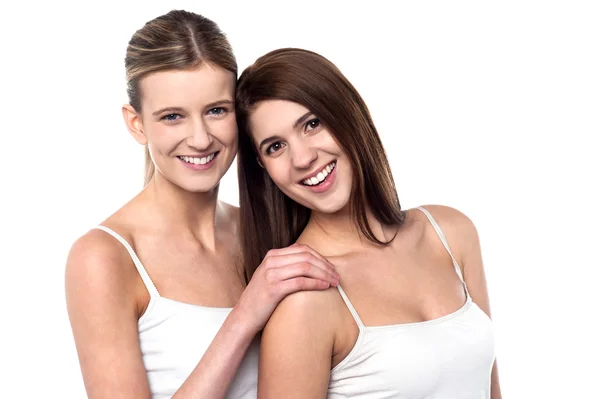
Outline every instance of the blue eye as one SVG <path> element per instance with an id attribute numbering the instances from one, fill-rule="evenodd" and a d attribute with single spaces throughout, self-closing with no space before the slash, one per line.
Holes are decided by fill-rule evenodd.
<path id="1" fill-rule="evenodd" d="M 165 120 L 171 122 L 178 120 L 181 116 L 180 114 L 172 113 L 173 114 L 168 114 L 161 117 L 161 120 Z"/>
<path id="2" fill-rule="evenodd" d="M 225 108 L 221 107 L 214 107 L 216 108 L 211 108 L 208 112 L 209 114 L 216 115 L 218 116 L 223 114 L 227 111 Z"/>

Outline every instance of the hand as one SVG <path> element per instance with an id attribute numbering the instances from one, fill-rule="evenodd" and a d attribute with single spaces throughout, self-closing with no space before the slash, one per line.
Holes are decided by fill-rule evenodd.
<path id="1" fill-rule="evenodd" d="M 261 264 L 256 270 L 236 306 L 238 311 L 242 311 L 244 316 L 248 319 L 248 324 L 258 332 L 263 328 L 278 304 L 288 294 L 303 290 L 324 290 L 332 286 L 338 286 L 339 276 L 335 271 L 334 266 L 326 259 L 307 245 L 294 244 L 286 248 L 269 250 Z"/>

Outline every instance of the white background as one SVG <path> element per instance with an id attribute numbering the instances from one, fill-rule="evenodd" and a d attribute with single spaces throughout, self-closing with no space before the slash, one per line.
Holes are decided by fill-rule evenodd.
<path id="1" fill-rule="evenodd" d="M 126 100 L 123 59 L 129 37 L 148 20 L 175 8 L 189 9 L 214 19 L 230 37 L 241 70 L 259 56 L 274 48 L 294 46 L 318 51 L 338 65 L 367 101 L 386 147 L 404 208 L 433 203 L 454 206 L 470 216 L 480 232 L 496 330 L 501 382 L 505 398 L 595 398 L 599 372 L 598 287 L 599 194 L 600 72 L 600 12 L 595 2 L 565 1 L 448 1 L 398 2 L 394 11 L 387 1 L 363 2 L 283 2 L 279 5 L 258 1 L 120 2 L 110 6 L 97 2 L 25 2 L 0 6 L 1 181 L 0 379 L 0 396 L 14 398 L 80 398 L 85 396 L 64 302 L 64 264 L 71 243 L 142 189 L 143 151 L 126 132 L 119 109 Z M 221 198 L 237 205 L 236 173 L 233 167 L 222 182 Z"/>

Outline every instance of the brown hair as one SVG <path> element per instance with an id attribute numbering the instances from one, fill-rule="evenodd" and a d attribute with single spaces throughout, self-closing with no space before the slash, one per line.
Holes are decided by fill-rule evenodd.
<path id="1" fill-rule="evenodd" d="M 237 78 L 237 64 L 230 44 L 225 35 L 213 21 L 200 15 L 182 10 L 173 10 L 168 13 L 158 17 L 148 22 L 132 36 L 127 48 L 125 60 L 127 89 L 130 105 L 139 113 L 141 109 L 141 101 L 142 95 L 139 84 L 141 79 L 151 73 L 161 71 L 191 69 L 199 67 L 204 62 L 208 62 L 233 73 Z M 146 146 L 146 168 L 144 185 L 148 183 L 154 174 L 154 165 Z"/>
<path id="2" fill-rule="evenodd" d="M 236 96 L 236 111 L 239 135 L 238 166 L 239 190 L 242 236 L 246 278 L 250 278 L 269 249 L 288 246 L 295 242 L 308 223 L 311 211 L 283 194 L 256 160 L 257 153 L 249 131 L 249 116 L 254 106 L 259 102 L 272 99 L 286 100 L 300 104 L 315 114 L 328 129 L 342 149 L 347 154 L 353 168 L 353 186 L 350 201 L 350 211 L 360 230 L 368 239 L 379 244 L 388 244 L 377 239 L 367 223 L 367 208 L 382 223 L 388 225 L 403 224 L 406 214 L 401 209 L 392 175 L 383 146 L 366 105 L 357 91 L 335 65 L 319 54 L 301 49 L 288 48 L 273 51 L 261 57 L 244 71 L 238 81 Z"/>

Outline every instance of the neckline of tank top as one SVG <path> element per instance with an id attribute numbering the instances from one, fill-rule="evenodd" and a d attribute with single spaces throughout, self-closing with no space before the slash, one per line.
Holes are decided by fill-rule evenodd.
<path id="1" fill-rule="evenodd" d="M 472 300 L 472 299 L 469 295 L 461 307 L 454 311 L 450 313 L 433 319 L 416 322 L 403 323 L 391 324 L 372 326 L 363 325 L 364 330 L 369 331 L 391 330 L 409 328 L 422 327 L 431 325 L 440 324 L 458 317 L 464 313 L 469 310 L 472 305 L 477 306 Z"/>
<path id="2" fill-rule="evenodd" d="M 467 297 L 464 304 L 460 308 L 450 313 L 433 319 L 416 322 L 402 323 L 373 326 L 364 326 L 365 329 L 370 330 L 390 329 L 395 328 L 410 327 L 440 323 L 447 320 L 453 319 L 468 310 L 468 309 L 473 303 L 471 298 Z M 155 298 L 174 304 L 194 308 L 200 310 L 223 312 L 231 312 L 234 307 L 214 307 L 189 303 L 172 299 L 158 295 Z"/>
<path id="3" fill-rule="evenodd" d="M 164 297 L 159 294 L 155 297 L 157 301 L 158 299 L 174 304 L 197 309 L 202 310 L 212 311 L 225 312 L 229 312 L 233 310 L 233 307 L 214 307 L 202 305 L 194 304 L 186 302 L 176 300 Z"/>

